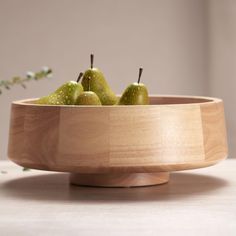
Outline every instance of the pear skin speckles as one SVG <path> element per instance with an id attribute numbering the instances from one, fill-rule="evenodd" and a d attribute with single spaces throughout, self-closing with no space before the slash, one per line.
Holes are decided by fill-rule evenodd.
<path id="1" fill-rule="evenodd" d="M 92 91 L 96 93 L 100 100 L 103 106 L 104 105 L 113 105 L 117 103 L 117 98 L 113 91 L 112 91 L 104 77 L 103 73 L 98 69 L 97 68 L 94 68 L 86 70 L 83 76 L 82 82 L 81 82 L 83 86 L 85 91 L 88 91 L 89 89 L 89 82 L 88 82 L 90 79 L 90 91 Z"/>
<path id="2" fill-rule="evenodd" d="M 147 89 L 144 84 L 140 83 L 133 83 L 126 88 L 121 97 L 118 103 L 118 105 L 147 105 L 149 104 L 149 100 L 148 93 Z"/>
<path id="3" fill-rule="evenodd" d="M 100 100 L 96 93 L 95 93 L 91 91 L 85 91 L 79 95 L 77 99 L 75 104 L 78 105 L 102 105 Z"/>
<path id="4" fill-rule="evenodd" d="M 81 84 L 74 81 L 70 81 L 64 84 L 60 87 L 53 93 L 47 96 L 41 98 L 35 103 L 39 104 L 60 105 L 71 105 L 75 104 L 77 97 L 83 92 L 83 88 Z"/>

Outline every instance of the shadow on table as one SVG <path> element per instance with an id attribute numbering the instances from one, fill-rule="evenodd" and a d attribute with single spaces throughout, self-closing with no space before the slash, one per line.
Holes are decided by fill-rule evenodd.
<path id="1" fill-rule="evenodd" d="M 15 198 L 24 200 L 47 201 L 68 201 L 91 202 L 121 202 L 144 201 L 173 201 L 175 200 L 200 196 L 224 187 L 227 186 L 227 181 L 219 178 L 203 175 L 184 173 L 171 173 L 170 183 L 161 185 L 148 187 L 124 188 L 106 188 L 82 187 L 69 185 L 69 174 L 47 174 L 25 177 L 5 182 L 1 187 L 1 192 L 9 198 Z"/>

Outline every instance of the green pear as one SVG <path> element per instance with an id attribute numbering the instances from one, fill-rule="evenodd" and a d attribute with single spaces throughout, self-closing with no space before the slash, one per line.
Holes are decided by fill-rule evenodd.
<path id="1" fill-rule="evenodd" d="M 78 105 L 102 105 L 100 100 L 98 96 L 94 92 L 90 91 L 83 91 L 85 92 L 81 92 L 83 93 L 79 95 L 75 104 Z"/>
<path id="2" fill-rule="evenodd" d="M 148 105 L 149 103 L 148 91 L 145 85 L 139 82 L 142 74 L 143 69 L 141 68 L 140 67 L 139 72 L 138 82 L 133 83 L 128 86 L 123 93 L 119 100 L 118 105 Z"/>
<path id="3" fill-rule="evenodd" d="M 58 105 L 74 105 L 78 96 L 83 92 L 83 88 L 81 84 L 79 81 L 81 78 L 83 74 L 84 73 L 80 73 L 78 78 L 77 81 L 69 81 L 65 83 L 61 86 L 54 92 L 37 100 L 36 103 L 39 104 Z"/>
<path id="4" fill-rule="evenodd" d="M 103 74 L 98 68 L 94 68 L 93 65 L 94 56 L 92 53 L 90 56 L 91 66 L 92 67 L 85 71 L 82 81 L 82 84 L 85 91 L 88 91 L 89 83 L 89 78 L 91 79 L 90 86 L 91 91 L 95 92 L 99 98 L 103 106 L 104 105 L 113 105 L 117 103 L 117 98 L 116 96 L 109 86 Z"/>
<path id="5" fill-rule="evenodd" d="M 77 99 L 75 104 L 78 105 L 102 105 L 100 100 L 96 93 L 95 93 L 92 91 L 90 91 L 90 79 L 91 81 L 90 77 L 88 81 L 89 83 L 88 91 L 85 91 L 80 94 Z"/>

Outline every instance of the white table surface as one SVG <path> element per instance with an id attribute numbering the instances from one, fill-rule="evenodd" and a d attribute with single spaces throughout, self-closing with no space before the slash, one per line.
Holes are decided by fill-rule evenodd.
<path id="1" fill-rule="evenodd" d="M 32 170 L 23 172 L 22 168 L 9 161 L 0 161 L 0 236 L 39 235 L 77 235 L 81 236 L 86 235 L 92 236 L 96 235 L 156 235 L 208 235 L 221 235 L 225 236 L 236 235 L 236 160 L 226 160 L 212 167 L 201 169 L 175 173 L 171 173 L 171 179 L 168 184 L 152 187 L 130 188 L 98 188 L 70 186 L 68 182 L 68 174 Z"/>

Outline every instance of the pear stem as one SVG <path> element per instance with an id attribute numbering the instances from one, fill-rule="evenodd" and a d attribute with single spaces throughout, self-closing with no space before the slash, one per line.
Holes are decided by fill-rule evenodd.
<path id="1" fill-rule="evenodd" d="M 93 69 L 94 55 L 92 53 L 90 56 L 91 69 Z"/>
<path id="2" fill-rule="evenodd" d="M 77 80 L 77 82 L 78 84 L 83 75 L 83 73 L 81 72 L 78 77 Z"/>
<path id="3" fill-rule="evenodd" d="M 139 85 L 141 77 L 143 70 L 143 68 L 139 68 L 139 71 L 138 82 Z"/>

